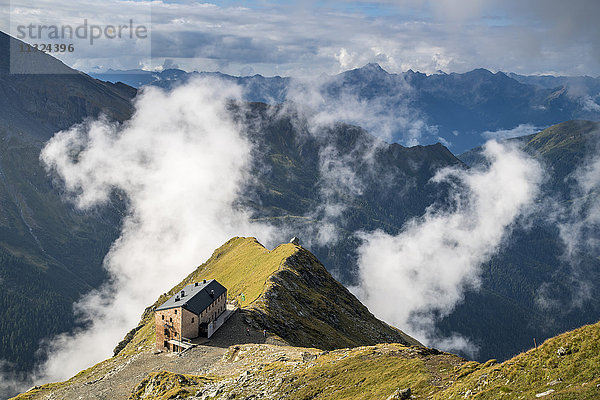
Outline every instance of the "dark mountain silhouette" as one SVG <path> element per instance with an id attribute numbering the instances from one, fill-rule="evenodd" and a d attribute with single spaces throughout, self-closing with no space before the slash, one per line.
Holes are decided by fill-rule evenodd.
<path id="1" fill-rule="evenodd" d="M 311 81 L 302 81 L 290 78 L 254 76 L 236 77 L 219 73 L 197 72 L 188 73 L 181 70 L 171 69 L 160 72 L 132 71 L 110 71 L 104 74 L 93 74 L 97 78 L 114 82 L 120 81 L 136 86 L 149 84 L 164 87 L 171 87 L 195 76 L 216 76 L 239 84 L 244 90 L 245 100 L 276 104 L 287 100 L 300 101 L 294 94 L 299 90 L 313 89 L 322 95 L 327 104 L 336 104 L 343 96 L 350 97 L 363 104 L 363 109 L 375 118 L 386 119 L 393 125 L 391 140 L 406 143 L 408 127 L 402 125 L 397 116 L 404 116 L 417 121 L 422 121 L 420 143 L 429 145 L 444 139 L 452 151 L 457 154 L 482 144 L 491 133 L 500 130 L 510 130 L 526 124 L 542 128 L 571 119 L 600 120 L 600 79 L 588 77 L 564 77 L 524 76 L 478 69 L 464 73 L 440 73 L 428 75 L 410 70 L 399 74 L 389 74 L 377 64 L 369 64 L 361 68 L 347 71 L 331 77 L 316 77 Z"/>
<path id="2" fill-rule="evenodd" d="M 86 118 L 102 115 L 117 121 L 128 119 L 133 110 L 130 100 L 137 91 L 125 85 L 102 82 L 69 68 L 57 60 L 41 52 L 31 53 L 22 62 L 30 62 L 48 73 L 42 74 L 11 74 L 9 49 L 22 43 L 0 32 L 0 163 L 0 321 L 0 358 L 9 363 L 1 366 L 11 371 L 23 371 L 32 367 L 39 340 L 48 336 L 73 329 L 75 323 L 71 306 L 81 295 L 98 286 L 107 278 L 101 266 L 102 260 L 118 231 L 120 218 L 118 209 L 100 210 L 86 214 L 77 211 L 62 199 L 59 187 L 54 186 L 39 162 L 39 154 L 45 142 L 56 132 L 81 122 Z"/>

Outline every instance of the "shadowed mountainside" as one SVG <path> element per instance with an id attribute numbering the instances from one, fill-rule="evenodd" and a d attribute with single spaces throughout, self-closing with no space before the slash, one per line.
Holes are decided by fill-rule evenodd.
<path id="1" fill-rule="evenodd" d="M 120 211 L 114 208 L 83 213 L 61 199 L 60 187 L 56 187 L 39 162 L 39 154 L 44 144 L 55 132 L 81 122 L 88 117 L 96 117 L 102 114 L 113 120 L 122 121 L 129 118 L 133 110 L 130 100 L 137 91 L 125 85 L 102 82 L 69 68 L 54 58 L 41 52 L 30 53 L 22 61 L 43 67 L 48 74 L 11 74 L 9 52 L 10 46 L 18 46 L 19 42 L 0 31 L 0 155 L 0 321 L 0 358 L 9 363 L 0 367 L 16 373 L 32 368 L 39 339 L 72 329 L 75 323 L 71 305 L 84 293 L 101 284 L 107 276 L 101 266 L 102 260 L 112 242 L 116 238 L 120 222 Z"/>
<path id="2" fill-rule="evenodd" d="M 473 338 L 486 338 L 481 350 L 481 357 L 503 359 L 515 354 L 530 346 L 534 337 L 539 341 L 570 329 L 597 321 L 600 316 L 600 305 L 597 294 L 600 286 L 600 262 L 595 251 L 582 251 L 567 255 L 565 244 L 561 238 L 557 223 L 572 211 L 572 203 L 582 195 L 574 188 L 573 173 L 595 154 L 600 138 L 600 124 L 589 121 L 570 121 L 556 125 L 536 134 L 508 140 L 542 163 L 546 173 L 536 210 L 529 216 L 524 224 L 517 224 L 512 231 L 512 239 L 500 251 L 482 266 L 482 287 L 477 291 L 469 291 L 453 313 L 440 323 L 442 329 L 449 332 L 457 326 L 465 326 L 464 333 Z M 464 162 L 473 167 L 477 167 L 484 163 L 480 147 L 459 156 Z M 587 232 L 589 238 L 598 238 L 600 232 L 593 231 Z M 486 321 L 477 324 L 472 321 Z"/>

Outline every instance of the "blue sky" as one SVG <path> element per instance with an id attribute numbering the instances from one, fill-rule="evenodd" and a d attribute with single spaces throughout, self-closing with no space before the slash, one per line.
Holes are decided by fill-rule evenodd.
<path id="1" fill-rule="evenodd" d="M 41 25 L 79 24 L 85 19 L 102 27 L 132 20 L 150 27 L 151 37 L 145 40 L 119 40 L 97 39 L 93 46 L 84 41 L 75 42 L 75 52 L 56 55 L 70 65 L 85 71 L 140 68 L 159 69 L 167 65 L 189 70 L 220 71 L 236 75 L 260 73 L 264 75 L 303 76 L 325 73 L 332 74 L 375 61 L 391 73 L 411 69 L 429 73 L 441 70 L 448 72 L 463 72 L 479 67 L 528 74 L 600 75 L 600 29 L 597 20 L 600 15 L 600 2 L 596 0 L 575 0 L 568 2 L 556 0 L 450 0 L 344 1 L 322 0 L 304 1 L 228 0 L 205 2 L 186 0 L 173 1 L 161 0 L 84 0 L 68 3 L 51 0 L 4 0 L 2 29 L 16 35 L 15 26 L 31 23 Z"/>

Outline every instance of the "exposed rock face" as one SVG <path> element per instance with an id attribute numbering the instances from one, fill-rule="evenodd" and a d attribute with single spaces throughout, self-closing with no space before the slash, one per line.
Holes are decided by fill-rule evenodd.
<path id="1" fill-rule="evenodd" d="M 419 342 L 395 328 L 388 325 L 374 317 L 360 301 L 330 275 L 323 265 L 307 250 L 298 246 L 296 252 L 285 260 L 279 270 L 270 277 L 266 289 L 259 299 L 245 311 L 256 325 L 276 334 L 294 346 L 318 348 L 328 350 L 336 348 L 351 347 L 381 343 L 399 343 L 407 345 L 420 345 Z"/>
<path id="2" fill-rule="evenodd" d="M 411 397 L 411 391 L 410 387 L 405 389 L 398 389 L 396 392 L 389 396 L 387 400 L 403 400 L 410 399 Z"/>

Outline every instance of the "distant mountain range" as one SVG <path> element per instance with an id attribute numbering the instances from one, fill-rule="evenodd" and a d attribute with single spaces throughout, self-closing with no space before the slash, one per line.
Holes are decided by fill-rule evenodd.
<path id="1" fill-rule="evenodd" d="M 187 72 L 176 69 L 154 72 L 138 70 L 122 71 L 109 70 L 105 73 L 91 75 L 99 79 L 112 82 L 122 82 L 135 87 L 153 85 L 168 88 L 197 76 L 213 76 L 233 82 L 241 86 L 246 100 L 274 104 L 290 101 L 320 110 L 338 117 L 342 121 L 356 124 L 389 141 L 405 144 L 430 144 L 441 142 L 456 154 L 480 145 L 486 140 L 497 136 L 501 139 L 519 136 L 571 119 L 583 119 L 600 121 L 600 78 L 581 77 L 527 76 L 478 69 L 465 73 L 441 73 L 428 75 L 410 70 L 399 74 L 390 74 L 376 64 L 369 64 L 364 67 L 344 72 L 334 76 L 323 76 L 308 80 L 290 78 L 254 76 L 239 77 L 209 72 Z M 320 101 L 315 103 L 315 93 Z"/>

